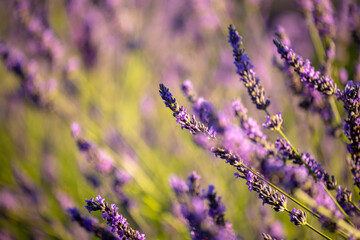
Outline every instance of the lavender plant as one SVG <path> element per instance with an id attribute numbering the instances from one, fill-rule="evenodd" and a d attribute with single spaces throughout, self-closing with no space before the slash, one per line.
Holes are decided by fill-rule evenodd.
<path id="1" fill-rule="evenodd" d="M 297 7 L 293 7 L 289 1 L 253 1 L 140 0 L 134 1 L 109 0 L 103 1 L 81 0 L 58 1 L 20 0 L 0 0 L 0 111 L 0 239 L 146 239 L 170 239 L 360 239 L 359 221 L 360 155 L 359 141 L 360 5 L 354 0 L 337 1 L 321 0 L 294 1 Z M 154 80 L 159 78 L 161 98 L 181 128 L 190 132 L 190 138 L 186 133 L 176 131 L 161 107 Z M 189 104 L 179 104 L 184 101 L 177 91 L 181 82 L 181 89 Z M 80 208 L 91 196 L 98 196 L 87 201 L 85 207 L 92 215 L 87 215 Z M 107 203 L 101 196 L 111 199 L 117 205 Z M 191 171 L 185 181 L 179 177 Z M 237 23 L 226 28 L 225 22 Z M 214 184 L 202 187 L 207 182 Z"/>

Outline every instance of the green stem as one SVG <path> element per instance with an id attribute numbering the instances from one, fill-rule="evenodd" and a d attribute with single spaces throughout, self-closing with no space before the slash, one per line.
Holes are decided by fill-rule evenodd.
<path id="1" fill-rule="evenodd" d="M 306 15 L 306 21 L 309 28 L 309 32 L 314 48 L 317 58 L 320 62 L 324 59 L 325 53 L 324 47 L 322 43 L 321 39 L 316 28 L 313 23 L 311 13 L 307 12 Z"/>
<path id="2" fill-rule="evenodd" d="M 244 167 L 255 175 L 259 178 L 265 182 L 270 186 L 284 195 L 296 204 L 298 205 L 307 211 L 311 214 L 313 214 L 315 217 L 320 218 L 320 216 L 316 213 L 314 212 L 306 206 L 288 194 L 283 190 L 278 187 L 270 182 L 266 180 L 259 174 L 255 171 L 248 167 L 244 165 L 243 165 Z"/>
<path id="3" fill-rule="evenodd" d="M 341 124 L 341 119 L 336 103 L 334 99 L 334 97 L 329 97 L 329 100 L 331 107 L 333 114 L 334 112 L 335 122 L 337 126 Z"/>
<path id="4" fill-rule="evenodd" d="M 318 230 L 314 227 L 308 223 L 306 223 L 305 226 L 306 226 L 314 231 L 320 235 L 324 238 L 330 240 L 332 239 L 326 235 Z"/>

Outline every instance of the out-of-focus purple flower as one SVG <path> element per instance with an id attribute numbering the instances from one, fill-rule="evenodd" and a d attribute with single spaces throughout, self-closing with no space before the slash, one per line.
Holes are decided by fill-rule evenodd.
<path id="1" fill-rule="evenodd" d="M 348 77 L 348 73 L 346 69 L 344 68 L 340 68 L 339 71 L 339 79 L 342 84 L 346 84 L 349 78 Z"/>
<path id="2" fill-rule="evenodd" d="M 169 181 L 174 191 L 177 195 L 182 194 L 187 191 L 188 191 L 188 187 L 186 183 L 181 179 L 178 177 L 175 176 L 171 177 Z"/>
<path id="3" fill-rule="evenodd" d="M 225 221 L 224 216 L 225 206 L 221 201 L 221 197 L 217 196 L 214 186 L 210 185 L 207 191 L 203 188 L 201 195 L 199 190 L 200 186 L 198 181 L 200 177 L 196 172 L 192 172 L 188 177 L 186 183 L 182 180 L 176 177 L 171 178 L 170 182 L 176 194 L 178 200 L 181 206 L 181 212 L 183 216 L 188 222 L 190 235 L 192 239 L 200 240 L 201 239 L 211 239 L 215 240 L 224 239 L 221 237 L 226 237 L 225 239 L 235 240 L 236 238 L 231 225 L 228 221 Z M 207 208 L 204 202 L 206 199 L 208 203 Z"/>
<path id="4" fill-rule="evenodd" d="M 196 99 L 197 101 L 197 96 L 195 90 L 194 90 L 192 82 L 188 79 L 182 83 L 181 88 L 184 94 L 188 99 L 191 103 L 195 103 Z"/>
<path id="5" fill-rule="evenodd" d="M 115 235 L 106 228 L 105 228 L 98 224 L 98 220 L 94 218 L 83 215 L 76 208 L 72 207 L 67 209 L 67 212 L 71 215 L 72 221 L 75 221 L 79 223 L 79 225 L 86 229 L 88 232 L 93 233 L 98 237 L 105 240 L 117 240 L 121 239 L 119 237 Z"/>
<path id="6" fill-rule="evenodd" d="M 251 142 L 249 140 L 246 136 L 244 132 L 240 127 L 236 126 L 230 126 L 232 125 L 225 127 L 223 138 L 223 146 L 232 152 L 237 154 L 243 159 L 247 161 L 249 161 L 249 157 L 256 149 L 255 145 Z"/>
<path id="7" fill-rule="evenodd" d="M 295 0 L 296 4 L 304 11 L 308 11 L 308 12 L 312 11 L 313 7 L 313 3 L 312 0 Z"/>
<path id="8" fill-rule="evenodd" d="M 306 83 L 308 87 L 317 89 L 321 93 L 329 96 L 334 94 L 338 94 L 338 90 L 336 85 L 333 80 L 328 77 L 323 75 L 312 67 L 310 62 L 307 58 L 304 62 L 302 58 L 295 54 L 293 50 L 278 40 L 274 40 L 274 44 L 277 46 L 278 52 L 288 65 L 292 66 L 294 70 L 300 77 L 302 82 Z"/>
<path id="9" fill-rule="evenodd" d="M 101 150 L 99 150 L 98 153 L 98 161 L 96 165 L 96 169 L 100 172 L 103 173 L 108 173 L 112 171 L 113 169 L 113 161 L 112 157 L 105 152 Z"/>
<path id="10" fill-rule="evenodd" d="M 190 173 L 187 179 L 186 183 L 188 187 L 188 192 L 189 190 L 190 195 L 194 196 L 198 196 L 200 193 L 200 188 L 199 181 L 201 177 L 194 171 L 191 173 Z"/>
<path id="11" fill-rule="evenodd" d="M 253 118 L 247 116 L 247 110 L 243 105 L 239 99 L 232 101 L 232 103 L 233 109 L 236 116 L 239 120 L 240 121 L 240 125 L 242 129 L 250 140 L 255 144 L 259 144 L 263 147 L 269 152 L 273 151 L 271 144 L 261 130 L 260 126 L 257 123 Z"/>
<path id="12" fill-rule="evenodd" d="M 21 92 L 22 96 L 31 101 L 35 106 L 49 110 L 52 104 L 47 98 L 44 92 L 41 92 L 39 88 L 35 82 L 35 75 L 33 75 L 29 69 L 29 62 L 27 62 L 25 58 L 21 53 L 14 49 L 10 47 L 1 41 L 0 42 L 0 58 L 2 58 L 4 63 L 8 70 L 12 72 L 19 78 L 20 82 Z"/>
<path id="13" fill-rule="evenodd" d="M 217 195 L 215 191 L 215 187 L 213 185 L 209 185 L 208 190 L 204 197 L 206 197 L 207 198 L 209 202 L 208 207 L 209 205 L 209 216 L 213 218 L 216 225 L 225 226 L 224 214 L 225 210 L 226 209 L 224 204 L 222 203 L 221 198 L 219 195 L 217 198 Z"/>
<path id="14" fill-rule="evenodd" d="M 251 99 L 258 109 L 265 109 L 269 106 L 270 102 L 265 96 L 264 88 L 260 85 L 259 80 L 256 76 L 251 61 L 245 52 L 245 50 L 242 46 L 242 39 L 232 24 L 229 27 L 228 43 L 229 42 L 233 48 L 234 64 L 237 68 L 237 72 L 240 76 L 240 80 L 244 83 L 244 85 L 247 89 Z"/>
<path id="15" fill-rule="evenodd" d="M 312 13 L 315 25 L 319 32 L 320 36 L 325 37 L 327 36 L 332 38 L 335 33 L 335 23 L 333 9 L 329 0 L 313 0 L 313 6 Z"/>
<path id="16" fill-rule="evenodd" d="M 71 125 L 71 129 L 72 135 L 77 144 L 79 151 L 83 153 L 86 157 L 88 161 L 93 163 L 94 164 L 97 171 L 104 174 L 112 172 L 114 169 L 113 160 L 111 156 L 102 150 L 97 148 L 95 145 L 85 139 L 82 135 L 82 131 L 80 125 L 77 123 L 73 122 Z"/>
<path id="17" fill-rule="evenodd" d="M 281 127 L 283 121 L 281 113 L 278 113 L 272 116 L 265 116 L 266 120 L 266 122 L 262 124 L 262 125 L 264 129 L 268 129 L 274 131 L 279 131 Z"/>
<path id="18" fill-rule="evenodd" d="M 304 212 L 300 209 L 293 208 L 291 212 L 289 213 L 290 219 L 290 221 L 294 223 L 296 226 L 301 225 L 305 225 L 307 222 L 306 217 L 306 213 Z"/>
<path id="19" fill-rule="evenodd" d="M 19 206 L 17 205 L 19 204 L 15 192 L 9 190 L 4 188 L 2 188 L 0 192 L 0 208 L 4 210 L 12 210 Z"/>

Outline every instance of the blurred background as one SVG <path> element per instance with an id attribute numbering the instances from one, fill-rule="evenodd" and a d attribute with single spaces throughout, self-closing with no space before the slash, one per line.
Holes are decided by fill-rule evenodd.
<path id="1" fill-rule="evenodd" d="M 231 111 L 231 100 L 241 98 L 252 117 L 260 123 L 264 122 L 264 113 L 258 111 L 251 102 L 233 67 L 232 50 L 227 41 L 227 28 L 232 22 L 243 37 L 244 44 L 267 95 L 271 101 L 270 112 L 283 112 L 284 126 L 291 141 L 302 150 L 310 152 L 336 175 L 341 182 L 346 184 L 350 178 L 345 172 L 345 145 L 335 138 L 329 138 L 319 116 L 298 108 L 299 100 L 287 89 L 286 76 L 273 66 L 273 57 L 276 51 L 272 41 L 275 26 L 282 25 L 288 33 L 296 52 L 318 64 L 305 18 L 293 1 L 245 0 L 241 1 L 191 0 L 106 0 L 102 1 L 92 0 L 1 0 L 0 5 L 0 52 L 2 57 L 0 71 L 0 239 L 92 239 L 96 238 L 71 220 L 66 208 L 74 206 L 86 215 L 85 200 L 100 194 L 110 203 L 116 203 L 132 227 L 146 234 L 147 239 L 190 239 L 185 222 L 179 215 L 174 194 L 169 184 L 169 177 L 176 175 L 184 179 L 192 171 L 197 171 L 202 177 L 200 182 L 203 188 L 213 183 L 226 206 L 225 218 L 233 223 L 234 232 L 245 239 L 260 239 L 262 232 L 273 232 L 288 239 L 311 239 L 313 234 L 293 225 L 286 214 L 278 214 L 262 204 L 255 193 L 248 191 L 245 181 L 234 178 L 234 170 L 194 144 L 191 135 L 186 131 L 181 131 L 170 110 L 165 107 L 158 93 L 159 83 L 165 83 L 179 103 L 191 112 L 191 106 L 181 92 L 181 82 L 191 79 L 198 94 L 212 102 L 218 111 Z M 101 152 L 100 165 L 78 149 L 77 144 L 85 139 Z M 115 175 L 102 168 L 108 162 L 118 170 Z M 342 48 L 341 56 L 347 60 L 352 51 Z M 114 184 L 116 178 L 127 179 L 122 183 Z M 336 9 L 341 9 L 340 1 L 333 3 Z M 354 71 L 349 63 L 348 70 L 350 76 Z M 100 215 L 93 215 L 105 224 Z"/>

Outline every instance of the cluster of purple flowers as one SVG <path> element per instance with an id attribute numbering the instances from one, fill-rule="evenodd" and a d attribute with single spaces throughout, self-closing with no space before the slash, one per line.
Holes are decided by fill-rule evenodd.
<path id="1" fill-rule="evenodd" d="M 255 74 L 250 60 L 242 47 L 241 37 L 231 24 L 229 30 L 229 42 L 233 49 L 234 63 L 241 78 L 249 93 L 251 99 L 258 109 L 264 110 L 266 121 L 263 125 L 264 128 L 276 131 L 285 138 L 278 138 L 273 145 L 261 131 L 256 122 L 247 117 L 247 109 L 238 101 L 233 101 L 233 108 L 235 115 L 239 120 L 241 130 L 237 135 L 243 131 L 249 140 L 263 148 L 267 159 L 272 156 L 273 160 L 268 159 L 262 162 L 272 167 L 272 171 L 279 170 L 290 176 L 291 180 L 297 182 L 290 185 L 278 180 L 283 187 L 290 187 L 291 193 L 299 189 L 313 198 L 318 206 L 327 207 L 336 218 L 350 221 L 347 214 L 355 215 L 358 207 L 352 200 L 352 193 L 338 185 L 334 176 L 330 176 L 324 168 L 308 153 L 299 153 L 287 139 L 281 126 L 283 121 L 281 113 L 271 116 L 268 112 L 267 108 L 270 102 L 265 98 L 264 90 Z M 286 196 L 299 205 L 299 202 L 288 195 L 282 190 L 264 179 L 262 175 L 249 167 L 237 154 L 233 153 L 226 143 L 226 131 L 232 125 L 227 121 L 223 122 L 220 128 L 213 128 L 217 135 L 209 134 L 210 128 L 215 125 L 211 122 L 216 122 L 219 127 L 221 121 L 220 114 L 216 113 L 211 103 L 198 96 L 194 90 L 190 81 L 186 81 L 182 86 L 184 94 L 194 106 L 194 111 L 200 119 L 192 122 L 188 120 L 179 120 L 179 114 L 184 119 L 189 119 L 189 113 L 180 114 L 184 107 L 179 107 L 169 91 L 164 85 L 160 84 L 160 95 L 164 101 L 166 106 L 172 110 L 182 128 L 191 129 L 190 133 L 194 135 L 205 133 L 214 143 L 205 147 L 237 169 L 235 176 L 245 179 L 250 191 L 255 190 L 264 203 L 272 206 L 275 211 L 285 211 L 289 213 L 291 222 L 297 225 L 304 225 L 326 238 L 329 238 L 307 223 L 305 212 L 300 209 L 287 210 Z M 328 110 L 330 105 L 326 98 L 336 95 L 345 103 L 345 109 L 350 113 L 345 125 L 346 135 L 351 142 L 348 147 L 353 159 L 352 164 L 357 165 L 356 155 L 359 144 L 356 130 L 358 115 L 358 87 L 350 82 L 342 94 L 333 80 L 326 76 L 323 71 L 315 71 L 309 60 L 304 60 L 291 49 L 278 40 L 274 40 L 279 54 L 285 61 L 284 69 L 294 72 L 304 85 L 302 89 L 309 89 L 308 97 L 312 98 L 315 90 L 324 95 L 324 99 Z M 321 36 L 331 37 L 331 30 L 327 29 L 326 16 L 321 15 L 322 3 L 314 3 L 314 16 L 318 13 L 317 27 Z M 332 231 L 339 232 L 340 227 L 335 219 L 321 214 L 316 207 L 311 211 L 305 207 L 307 211 L 319 218 L 324 227 Z M 355 229 L 350 230 L 346 227 L 340 232 L 346 236 L 357 234 Z M 300 167 L 287 167 L 280 160 L 291 160 Z M 296 179 L 295 173 L 300 172 L 306 168 L 308 172 L 303 175 L 303 179 Z M 290 43 L 282 30 L 277 36 L 284 42 Z M 357 177 L 357 167 L 353 166 L 352 170 L 355 180 Z M 328 190 L 333 190 L 337 188 L 336 200 Z M 304 182 L 308 180 L 310 184 L 306 188 Z M 177 184 L 185 190 L 187 185 Z M 264 239 L 272 237 L 265 234 Z M 261 159 L 261 155 L 257 155 L 257 159 Z M 268 172 L 261 168 L 264 174 Z M 196 126 L 202 126 L 201 130 Z"/>
<path id="2" fill-rule="evenodd" d="M 289 66 L 293 67 L 294 71 L 298 74 L 302 82 L 306 83 L 308 87 L 316 89 L 321 93 L 328 96 L 333 95 L 338 93 L 337 87 L 333 80 L 326 76 L 322 75 L 319 71 L 315 71 L 314 67 L 313 67 L 308 59 L 304 60 L 300 57 L 290 48 L 279 41 L 274 39 L 274 43 L 278 50 L 278 52 L 281 56 L 286 62 Z"/>
<path id="3" fill-rule="evenodd" d="M 181 212 L 183 216 L 187 221 L 189 228 L 191 238 L 196 240 L 205 239 L 211 239 L 215 240 L 226 239 L 230 239 L 234 240 L 239 239 L 232 230 L 232 226 L 230 222 L 225 220 L 225 205 L 221 202 L 221 197 L 216 194 L 214 185 L 209 185 L 208 190 L 200 189 L 199 181 L 200 177 L 196 172 L 192 172 L 188 177 L 186 182 L 175 176 L 170 179 L 170 183 L 176 195 L 181 207 Z"/>
<path id="4" fill-rule="evenodd" d="M 114 203 L 109 207 L 107 202 L 104 201 L 106 200 L 99 195 L 95 199 L 91 198 L 90 200 L 86 200 L 87 205 L 85 207 L 90 213 L 93 211 L 101 211 L 103 219 L 106 220 L 108 225 L 110 226 L 113 233 L 117 233 L 120 239 L 135 240 L 145 240 L 145 235 L 137 231 L 132 229 L 127 221 L 123 216 L 118 213 L 118 208 Z"/>

